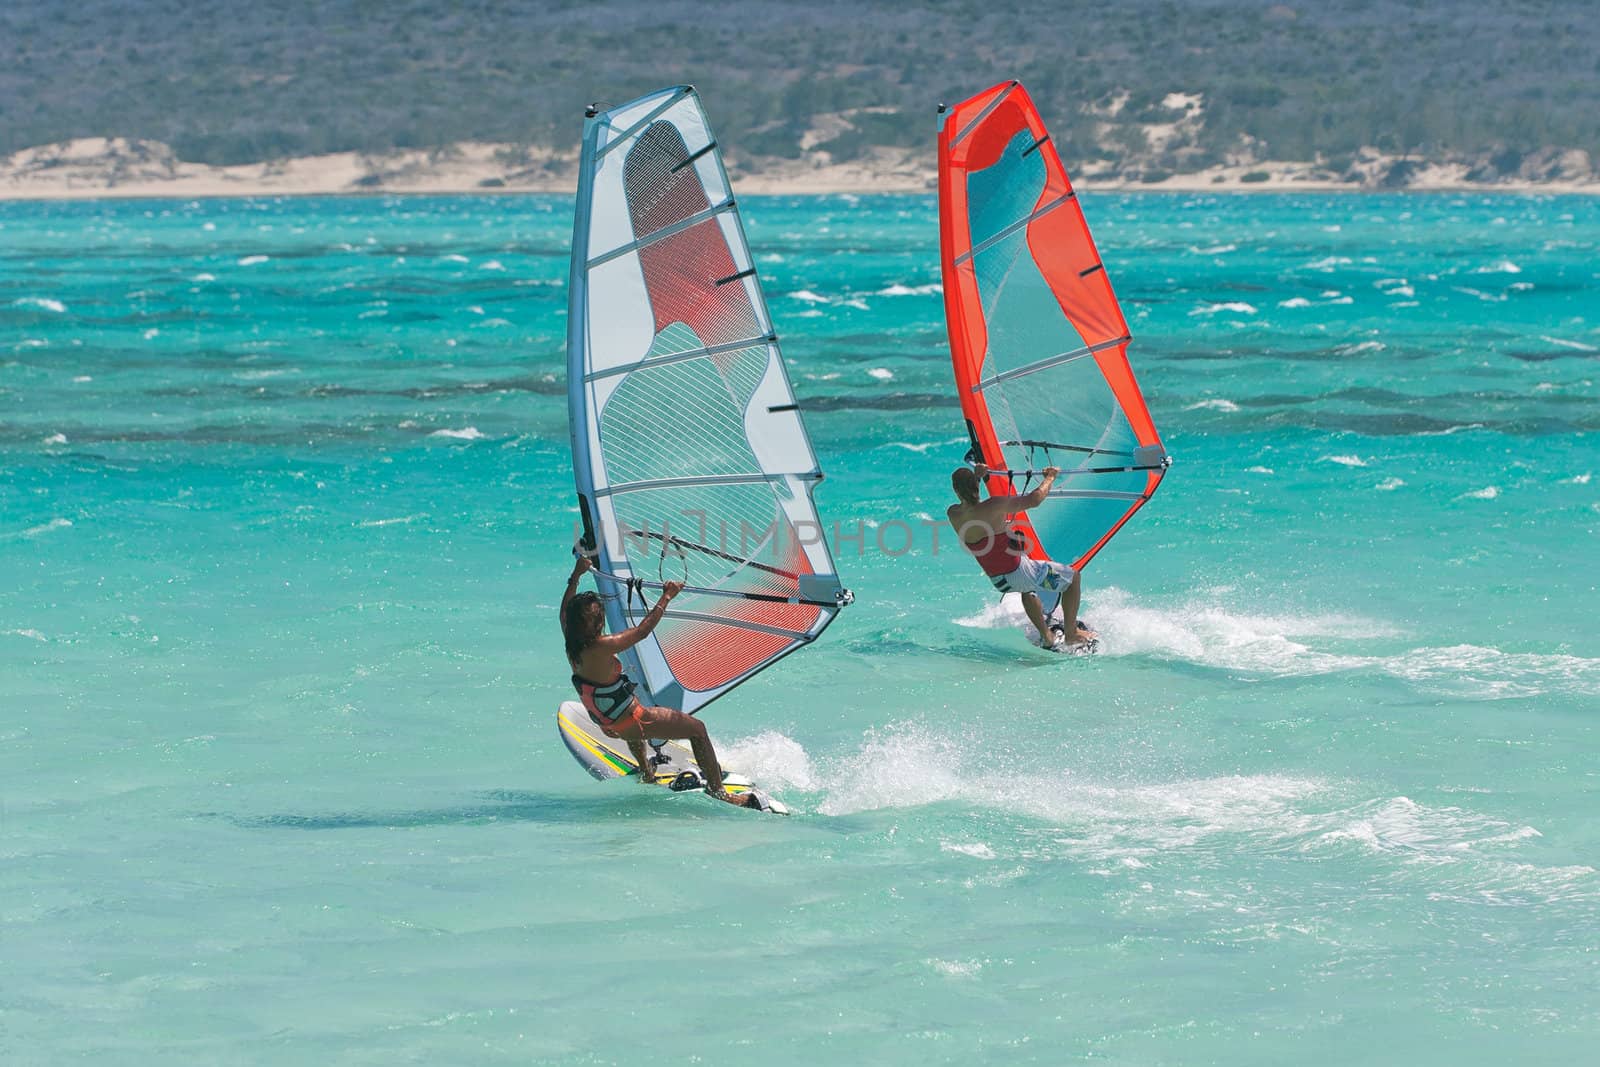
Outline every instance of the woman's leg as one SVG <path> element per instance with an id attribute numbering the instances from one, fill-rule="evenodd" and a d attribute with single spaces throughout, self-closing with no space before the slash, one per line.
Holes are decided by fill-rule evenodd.
<path id="1" fill-rule="evenodd" d="M 643 708 L 639 717 L 640 729 L 639 739 L 677 740 L 686 738 L 690 743 L 696 760 L 705 776 L 708 791 L 720 795 L 723 787 L 722 771 L 704 724 L 694 717 L 672 709 L 657 707 Z M 623 738 L 632 744 L 633 739 L 624 734 Z"/>
<path id="2" fill-rule="evenodd" d="M 649 784 L 654 782 L 655 778 L 654 768 L 650 762 L 651 755 L 641 737 L 625 737 L 624 739 L 628 745 L 635 762 L 638 765 L 641 781 Z"/>

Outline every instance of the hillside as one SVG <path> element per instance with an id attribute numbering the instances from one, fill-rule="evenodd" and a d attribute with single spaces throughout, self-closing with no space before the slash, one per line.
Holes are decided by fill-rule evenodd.
<path id="1" fill-rule="evenodd" d="M 680 2 L 529 5 L 491 0 L 461 3 L 284 0 L 276 3 L 91 0 L 68 6 L 41 0 L 10 0 L 0 11 L 0 155 L 79 138 L 115 137 L 160 142 L 185 162 L 222 166 L 340 153 L 377 154 L 471 142 L 497 144 L 507 170 L 565 167 L 589 100 L 617 102 L 666 83 L 699 85 L 736 162 L 748 172 L 876 159 L 908 166 L 931 155 L 935 106 L 1014 75 L 1027 83 L 1075 172 L 1137 183 L 1227 166 L 1244 173 L 1260 161 L 1298 161 L 1320 180 L 1403 186 L 1421 166 L 1446 166 L 1465 181 L 1591 179 L 1600 154 L 1600 5 L 1588 0 L 1440 0 L 1417 6 L 1392 0 L 1161 0 L 884 3 L 879 0 L 753 0 L 723 7 Z"/>

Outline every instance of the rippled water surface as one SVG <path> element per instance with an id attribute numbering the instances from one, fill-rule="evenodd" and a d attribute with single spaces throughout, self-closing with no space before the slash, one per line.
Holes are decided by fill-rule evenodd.
<path id="1" fill-rule="evenodd" d="M 1483 1063 L 1587 1061 L 1600 1038 L 1600 831 L 1596 827 L 1600 548 L 1600 202 L 1575 197 L 1084 195 L 1086 210 L 1136 336 L 1131 355 L 1175 463 L 1159 494 L 1088 570 L 1084 617 L 1103 633 L 1103 655 L 1066 661 L 1029 649 L 973 564 L 934 535 L 964 443 L 944 342 L 931 198 L 745 199 L 747 228 L 827 481 L 817 491 L 854 604 L 822 639 L 706 711 L 716 741 L 797 811 L 786 821 L 585 777 L 556 739 L 552 712 L 569 691 L 554 618 L 575 516 L 566 440 L 564 349 L 569 201 L 523 197 L 0 204 L 0 1051 L 12 1063 L 512 1063 L 745 1058 L 754 1062 Z"/>

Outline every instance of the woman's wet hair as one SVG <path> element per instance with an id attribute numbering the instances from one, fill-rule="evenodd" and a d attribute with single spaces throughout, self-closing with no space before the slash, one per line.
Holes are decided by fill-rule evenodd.
<path id="1" fill-rule="evenodd" d="M 585 591 L 572 597 L 562 622 L 567 659 L 575 663 L 598 635 L 599 627 L 592 630 L 589 622 L 592 606 L 600 604 L 600 595 L 591 591 Z"/>

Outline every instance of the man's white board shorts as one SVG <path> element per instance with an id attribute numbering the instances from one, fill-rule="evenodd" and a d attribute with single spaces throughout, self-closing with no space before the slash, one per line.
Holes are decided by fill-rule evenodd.
<path id="1" fill-rule="evenodd" d="M 1058 562 L 1037 560 L 1030 557 L 1022 557 L 1016 570 L 1004 575 L 991 577 L 993 585 L 1003 593 L 1035 593 L 1040 597 L 1046 618 L 1053 615 L 1059 606 L 1063 595 L 1077 576 L 1074 568 Z M 1065 620 L 1071 625 L 1077 620 Z"/>

